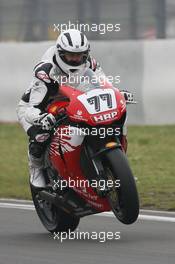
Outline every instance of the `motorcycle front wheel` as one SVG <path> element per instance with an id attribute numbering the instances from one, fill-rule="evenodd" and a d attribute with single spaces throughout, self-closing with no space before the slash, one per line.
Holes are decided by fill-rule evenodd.
<path id="1" fill-rule="evenodd" d="M 110 191 L 108 196 L 108 200 L 111 206 L 111 208 L 114 214 L 119 221 L 125 224 L 130 224 L 134 223 L 137 219 L 139 214 L 139 202 L 137 190 L 134 177 L 128 163 L 126 156 L 120 148 L 119 148 L 108 151 L 105 156 L 104 168 L 106 173 L 107 178 L 113 181 L 112 191 Z"/>

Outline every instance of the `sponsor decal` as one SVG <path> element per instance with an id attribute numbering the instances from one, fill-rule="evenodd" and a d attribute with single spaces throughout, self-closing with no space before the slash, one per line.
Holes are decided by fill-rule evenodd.
<path id="1" fill-rule="evenodd" d="M 79 116 L 83 115 L 82 114 L 82 111 L 81 110 L 77 110 L 77 113 L 75 113 Z"/>
<path id="2" fill-rule="evenodd" d="M 112 112 L 110 113 L 97 115 L 93 117 L 94 121 L 98 123 L 98 122 L 102 122 L 107 120 L 114 119 L 117 115 L 117 111 Z"/>
<path id="3" fill-rule="evenodd" d="M 48 133 L 44 133 L 42 134 L 38 134 L 35 138 L 37 142 L 45 142 L 50 136 L 50 134 Z"/>
<path id="4" fill-rule="evenodd" d="M 50 83 L 51 82 L 49 76 L 43 71 L 39 71 L 36 76 L 41 80 L 46 81 L 44 82 Z"/>
<path id="5" fill-rule="evenodd" d="M 95 201 L 97 201 L 97 195 L 92 195 L 88 192 L 87 191 L 86 189 L 82 188 L 81 189 L 74 187 L 75 191 L 79 193 L 80 194 L 81 194 L 87 198 L 89 203 L 91 202 L 91 205 L 93 202 L 94 205 L 101 208 L 102 206 L 102 205 L 96 202 L 94 202 L 88 199 L 91 199 Z"/>

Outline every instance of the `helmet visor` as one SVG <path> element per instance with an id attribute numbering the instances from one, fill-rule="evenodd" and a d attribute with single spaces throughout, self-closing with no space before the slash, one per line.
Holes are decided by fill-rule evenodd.
<path id="1" fill-rule="evenodd" d="M 88 51 L 76 53 L 72 52 L 64 51 L 59 51 L 60 58 L 67 64 L 70 66 L 79 66 L 86 62 L 86 61 L 88 57 L 89 52 Z"/>

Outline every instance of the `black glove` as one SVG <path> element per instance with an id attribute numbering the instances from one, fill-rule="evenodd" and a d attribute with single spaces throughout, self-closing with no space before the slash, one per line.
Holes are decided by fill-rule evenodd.
<path id="1" fill-rule="evenodd" d="M 51 114 L 45 113 L 43 114 L 41 114 L 34 122 L 35 125 L 41 126 L 43 130 L 51 130 L 54 125 L 56 122 L 56 120 L 54 116 L 50 113 Z"/>

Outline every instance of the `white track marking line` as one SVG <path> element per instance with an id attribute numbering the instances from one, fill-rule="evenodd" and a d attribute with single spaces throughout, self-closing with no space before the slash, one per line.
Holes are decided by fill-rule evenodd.
<path id="1" fill-rule="evenodd" d="M 11 202 L 22 203 L 33 204 L 33 201 L 31 200 L 20 199 L 8 198 L 0 198 L 0 202 Z"/>
<path id="2" fill-rule="evenodd" d="M 148 220 L 153 221 L 166 222 L 170 222 L 175 223 L 175 217 L 160 216 L 150 215 L 144 215 L 140 214 L 138 218 L 140 220 Z M 22 204 L 16 203 L 18 204 L 12 203 L 6 203 L 0 202 L 0 208 L 10 208 L 15 209 L 30 210 L 34 211 L 35 209 L 33 205 L 27 204 Z M 104 213 L 96 214 L 96 216 L 101 216 L 114 217 L 114 216 L 112 212 L 102 212 Z"/>
<path id="3" fill-rule="evenodd" d="M 31 200 L 18 199 L 8 198 L 0 198 L 0 202 L 5 203 L 13 202 L 11 203 L 15 204 L 13 203 L 21 204 L 22 202 L 24 206 L 26 203 L 27 207 L 29 205 L 33 205 L 33 201 Z M 175 210 L 173 213 L 173 211 L 153 210 L 140 209 L 140 213 L 143 214 L 141 213 L 146 214 L 154 214 L 173 215 L 175 218 Z"/>
<path id="4" fill-rule="evenodd" d="M 0 208 L 7 208 L 18 209 L 31 210 L 35 210 L 34 206 L 29 204 L 28 205 L 26 204 L 20 204 L 16 203 L 18 204 L 12 203 L 1 203 L 0 201 Z"/>
<path id="5" fill-rule="evenodd" d="M 145 212 L 145 214 L 148 213 L 159 214 L 163 214 L 166 215 L 164 214 L 170 215 L 174 215 L 175 217 L 175 212 L 171 211 L 166 211 L 156 210 L 152 210 L 140 209 L 140 212 L 144 214 Z"/>
<path id="6" fill-rule="evenodd" d="M 139 215 L 138 219 L 141 220 L 159 221 L 160 222 L 171 222 L 175 223 L 175 217 L 160 216 L 150 215 L 145 215 L 139 214 Z M 115 217 L 114 216 L 112 212 L 102 212 L 104 213 L 100 213 L 99 216 Z M 98 214 L 97 215 L 98 217 Z"/>

